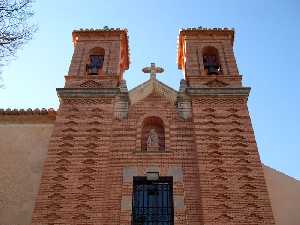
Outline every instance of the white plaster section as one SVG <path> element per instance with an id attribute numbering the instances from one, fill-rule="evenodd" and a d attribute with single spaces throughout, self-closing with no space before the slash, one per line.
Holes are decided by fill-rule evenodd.
<path id="1" fill-rule="evenodd" d="M 168 176 L 172 176 L 173 178 L 173 182 L 183 182 L 183 176 L 182 167 L 180 166 L 171 166 L 168 168 L 168 172 L 167 174 Z"/>
<path id="2" fill-rule="evenodd" d="M 36 196 L 38 192 L 39 185 L 44 161 L 47 155 L 48 144 L 53 128 L 53 124 L 1 124 L 0 127 L 0 205 L 0 225 L 29 225 L 31 222 L 31 218 Z"/>
<path id="3" fill-rule="evenodd" d="M 125 166 L 123 169 L 123 183 L 126 182 L 133 182 L 133 178 L 134 176 L 138 176 L 137 167 L 133 166 Z"/>
<path id="4" fill-rule="evenodd" d="M 179 210 L 184 209 L 185 209 L 184 200 L 184 196 L 180 196 L 176 195 L 173 197 L 174 203 L 174 208 L 176 209 L 181 209 Z"/>
<path id="5" fill-rule="evenodd" d="M 132 196 L 122 196 L 121 205 L 121 210 L 124 211 L 132 210 Z"/>

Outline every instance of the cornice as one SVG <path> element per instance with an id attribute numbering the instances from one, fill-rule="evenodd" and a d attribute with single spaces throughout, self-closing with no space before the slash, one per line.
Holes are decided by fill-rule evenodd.
<path id="1" fill-rule="evenodd" d="M 187 89 L 186 87 L 186 92 L 191 96 L 244 96 L 248 97 L 251 89 L 250 87 L 232 88 L 198 88 L 188 87 Z"/>
<path id="2" fill-rule="evenodd" d="M 88 97 L 92 98 L 103 97 L 113 97 L 120 94 L 120 88 L 85 88 L 87 89 L 81 88 L 57 88 L 57 93 L 60 98 L 79 98 Z"/>

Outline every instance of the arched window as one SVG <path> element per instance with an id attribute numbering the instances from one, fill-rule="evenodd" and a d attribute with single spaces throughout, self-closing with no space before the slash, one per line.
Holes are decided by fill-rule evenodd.
<path id="1" fill-rule="evenodd" d="M 145 118 L 142 124 L 142 133 L 141 138 L 142 138 L 141 142 L 142 146 L 142 151 L 164 151 L 165 149 L 165 133 L 163 121 L 158 117 L 157 117 L 151 116 L 153 117 L 149 117 Z"/>
<path id="2" fill-rule="evenodd" d="M 89 54 L 89 57 L 88 62 L 86 65 L 86 71 L 88 75 L 98 75 L 100 70 L 103 68 L 104 57 L 105 55 L 105 50 L 102 48 L 98 47 L 93 49 L 92 49 Z"/>
<path id="3" fill-rule="evenodd" d="M 219 58 L 218 50 L 216 48 L 209 46 L 207 47 L 205 47 L 202 52 L 204 68 L 206 72 L 208 75 L 212 75 L 214 74 L 216 75 L 221 74 L 221 66 Z"/>

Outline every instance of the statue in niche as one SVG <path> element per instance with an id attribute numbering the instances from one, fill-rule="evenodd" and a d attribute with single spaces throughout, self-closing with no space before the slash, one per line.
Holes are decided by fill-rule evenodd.
<path id="1" fill-rule="evenodd" d="M 147 151 L 158 151 L 159 149 L 159 139 L 158 135 L 155 130 L 156 129 L 151 129 L 148 136 L 147 143 Z"/>

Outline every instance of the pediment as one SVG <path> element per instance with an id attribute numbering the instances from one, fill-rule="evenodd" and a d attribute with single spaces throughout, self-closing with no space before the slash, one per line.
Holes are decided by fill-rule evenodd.
<path id="1" fill-rule="evenodd" d="M 170 103 L 174 104 L 176 103 L 177 95 L 177 91 L 159 81 L 155 79 L 151 79 L 129 91 L 129 96 L 131 105 L 132 105 L 144 99 L 149 96 L 149 95 L 154 94 L 161 96 L 167 99 Z"/>

